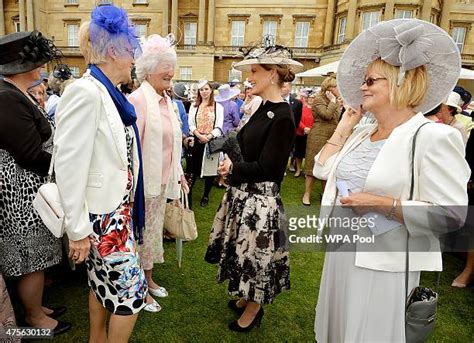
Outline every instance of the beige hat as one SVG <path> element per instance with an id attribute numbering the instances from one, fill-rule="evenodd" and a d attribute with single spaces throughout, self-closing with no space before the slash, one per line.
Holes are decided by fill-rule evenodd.
<path id="1" fill-rule="evenodd" d="M 461 98 L 459 94 L 455 92 L 451 92 L 447 98 L 443 103 L 448 106 L 450 106 L 456 108 L 458 113 L 461 113 L 462 111 L 462 107 L 461 109 L 460 105 L 462 102 Z"/>
<path id="2" fill-rule="evenodd" d="M 296 73 L 300 71 L 304 68 L 303 64 L 297 61 L 292 59 L 292 51 L 284 46 L 277 45 L 267 46 L 268 47 L 256 46 L 251 48 L 246 51 L 243 51 L 244 55 L 244 59 L 241 61 L 233 65 L 233 68 L 243 71 L 249 71 L 251 64 L 266 64 L 287 65 L 292 71 Z"/>

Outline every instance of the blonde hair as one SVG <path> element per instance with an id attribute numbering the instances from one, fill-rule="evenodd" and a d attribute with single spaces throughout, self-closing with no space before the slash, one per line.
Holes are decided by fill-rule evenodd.
<path id="1" fill-rule="evenodd" d="M 387 79 L 389 86 L 389 103 L 397 108 L 416 107 L 422 103 L 428 88 L 428 77 L 426 68 L 424 65 L 408 71 L 405 74 L 404 80 L 400 86 L 397 85 L 399 74 L 399 67 L 393 66 L 380 59 L 376 59 L 370 64 L 367 69 L 381 75 Z"/>
<path id="2" fill-rule="evenodd" d="M 320 94 L 324 94 L 332 88 L 337 87 L 337 84 L 336 77 L 332 75 L 325 78 L 320 87 Z"/>
<path id="3" fill-rule="evenodd" d="M 89 21 L 86 21 L 81 25 L 78 33 L 80 50 L 84 57 L 86 64 L 102 64 L 108 62 L 108 48 L 113 47 L 120 53 L 124 53 L 126 50 L 126 46 L 130 44 L 126 35 L 112 35 L 105 29 Z M 95 34 L 94 42 L 91 41 L 90 34 L 92 24 Z"/>

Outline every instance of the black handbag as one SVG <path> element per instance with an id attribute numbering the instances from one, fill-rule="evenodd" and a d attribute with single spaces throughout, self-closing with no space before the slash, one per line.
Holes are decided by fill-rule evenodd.
<path id="1" fill-rule="evenodd" d="M 208 142 L 207 146 L 209 155 L 217 152 L 222 152 L 227 154 L 232 162 L 239 162 L 243 161 L 242 153 L 237 138 L 237 132 L 231 131 L 226 134 L 215 138 Z"/>
<path id="2" fill-rule="evenodd" d="M 436 291 L 426 287 L 419 286 L 412 289 L 406 300 L 405 309 L 405 337 L 407 343 L 421 343 L 426 341 L 434 329 L 437 313 L 438 295 Z M 423 123 L 417 130 L 414 135 L 412 142 L 411 160 L 412 166 L 410 194 L 409 200 L 413 200 L 414 186 L 414 161 L 416 144 L 416 140 L 418 133 L 423 126 L 430 123 Z M 405 294 L 408 294 L 409 262 L 409 235 L 407 229 L 406 244 L 406 251 L 405 286 Z"/>

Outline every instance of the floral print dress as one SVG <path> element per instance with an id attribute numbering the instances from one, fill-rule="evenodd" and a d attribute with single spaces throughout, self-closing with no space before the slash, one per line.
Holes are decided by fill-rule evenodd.
<path id="1" fill-rule="evenodd" d="M 93 227 L 93 235 L 94 241 L 89 256 L 86 261 L 89 285 L 99 302 L 111 313 L 119 315 L 131 315 L 139 312 L 146 304 L 146 296 L 148 288 L 143 269 L 142 269 L 137 251 L 137 245 L 134 238 L 133 231 L 132 210 L 130 204 L 130 196 L 133 189 L 132 157 L 133 135 L 130 131 L 131 127 L 125 128 L 127 145 L 128 165 L 128 181 L 123 201 L 115 211 L 107 214 L 88 214 Z"/>

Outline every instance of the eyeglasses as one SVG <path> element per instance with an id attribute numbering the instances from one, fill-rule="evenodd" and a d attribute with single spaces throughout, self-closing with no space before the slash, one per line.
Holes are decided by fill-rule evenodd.
<path id="1" fill-rule="evenodd" d="M 385 80 L 387 79 L 382 77 L 378 78 L 375 78 L 369 77 L 367 78 L 366 78 L 362 84 L 362 87 L 365 83 L 367 86 L 367 87 L 371 87 L 376 81 L 381 80 Z"/>

